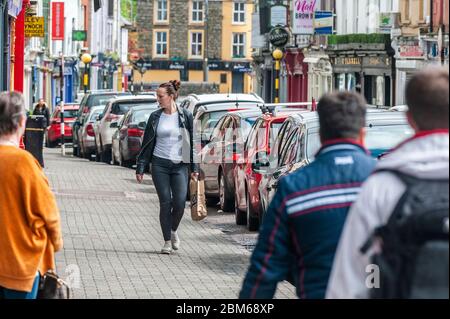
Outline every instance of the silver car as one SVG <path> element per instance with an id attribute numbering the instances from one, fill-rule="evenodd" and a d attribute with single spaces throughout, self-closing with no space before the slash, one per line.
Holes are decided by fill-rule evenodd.
<path id="1" fill-rule="evenodd" d="M 96 149 L 95 140 L 95 135 L 94 126 L 97 119 L 104 109 L 104 106 L 93 106 L 89 111 L 89 113 L 80 129 L 78 131 L 78 138 L 80 145 L 80 150 L 81 154 L 84 158 L 91 159 L 92 155 L 95 154 Z"/>

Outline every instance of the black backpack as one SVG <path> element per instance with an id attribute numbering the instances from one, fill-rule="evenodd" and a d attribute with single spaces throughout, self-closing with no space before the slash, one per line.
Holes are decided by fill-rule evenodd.
<path id="1" fill-rule="evenodd" d="M 406 184 L 406 191 L 400 199 L 394 211 L 386 224 L 377 228 L 361 249 L 364 255 L 373 245 L 374 241 L 378 239 L 379 249 L 371 256 L 371 262 L 379 267 L 380 283 L 379 288 L 370 288 L 370 297 L 376 299 L 449 299 L 449 180 L 425 180 L 412 177 L 396 171 L 388 171 L 399 177 Z"/>

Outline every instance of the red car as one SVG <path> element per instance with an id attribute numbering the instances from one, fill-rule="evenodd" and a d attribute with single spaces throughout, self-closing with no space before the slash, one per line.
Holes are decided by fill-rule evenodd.
<path id="1" fill-rule="evenodd" d="M 60 142 L 61 138 L 61 111 L 59 105 L 55 110 L 50 119 L 49 127 L 46 132 L 46 141 L 48 147 L 55 147 Z M 65 104 L 64 109 L 64 138 L 65 142 L 72 142 L 72 124 L 75 120 L 79 109 L 79 104 Z"/>
<path id="2" fill-rule="evenodd" d="M 244 153 L 244 160 L 236 166 L 235 173 L 235 193 L 236 207 L 235 211 L 236 217 L 236 223 L 239 225 L 246 225 L 250 231 L 254 231 L 258 230 L 262 217 L 259 189 L 259 185 L 262 178 L 262 174 L 256 170 L 254 164 L 257 157 L 259 162 L 263 162 L 267 160 L 267 168 L 269 168 L 269 160 L 271 152 L 271 147 L 273 147 L 279 130 L 284 122 L 292 112 L 303 112 L 308 110 L 296 109 L 282 109 L 277 112 L 267 113 L 259 117 L 253 126 L 246 142 Z"/>

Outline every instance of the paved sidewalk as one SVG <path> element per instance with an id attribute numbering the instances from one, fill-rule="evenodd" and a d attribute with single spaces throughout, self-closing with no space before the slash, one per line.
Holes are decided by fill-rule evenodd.
<path id="1" fill-rule="evenodd" d="M 57 265 L 59 274 L 79 288 L 74 289 L 74 298 L 153 298 L 166 299 L 237 298 L 243 278 L 249 263 L 250 251 L 208 221 L 193 222 L 187 209 L 179 230 L 181 247 L 179 251 L 169 256 L 159 254 L 163 242 L 158 218 L 159 212 L 158 198 L 149 176 L 146 176 L 145 184 L 140 185 L 135 182 L 133 170 L 89 161 L 69 156 L 62 157 L 59 149 L 45 149 L 46 174 L 56 195 L 61 214 L 65 249 L 57 254 Z M 276 298 L 295 298 L 294 288 L 288 284 L 284 283 L 279 286 Z"/>

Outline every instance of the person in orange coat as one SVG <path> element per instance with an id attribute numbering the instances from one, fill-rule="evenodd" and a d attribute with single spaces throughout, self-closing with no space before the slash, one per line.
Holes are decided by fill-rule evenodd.
<path id="1" fill-rule="evenodd" d="M 37 295 L 40 276 L 49 270 L 55 270 L 55 261 L 54 254 L 62 248 L 62 236 L 60 222 L 60 217 L 55 198 L 51 191 L 47 178 L 39 164 L 31 154 L 19 148 L 20 139 L 25 130 L 26 116 L 23 97 L 20 93 L 12 92 L 2 92 L 0 96 L 0 256 L 0 299 L 35 299 Z"/>

